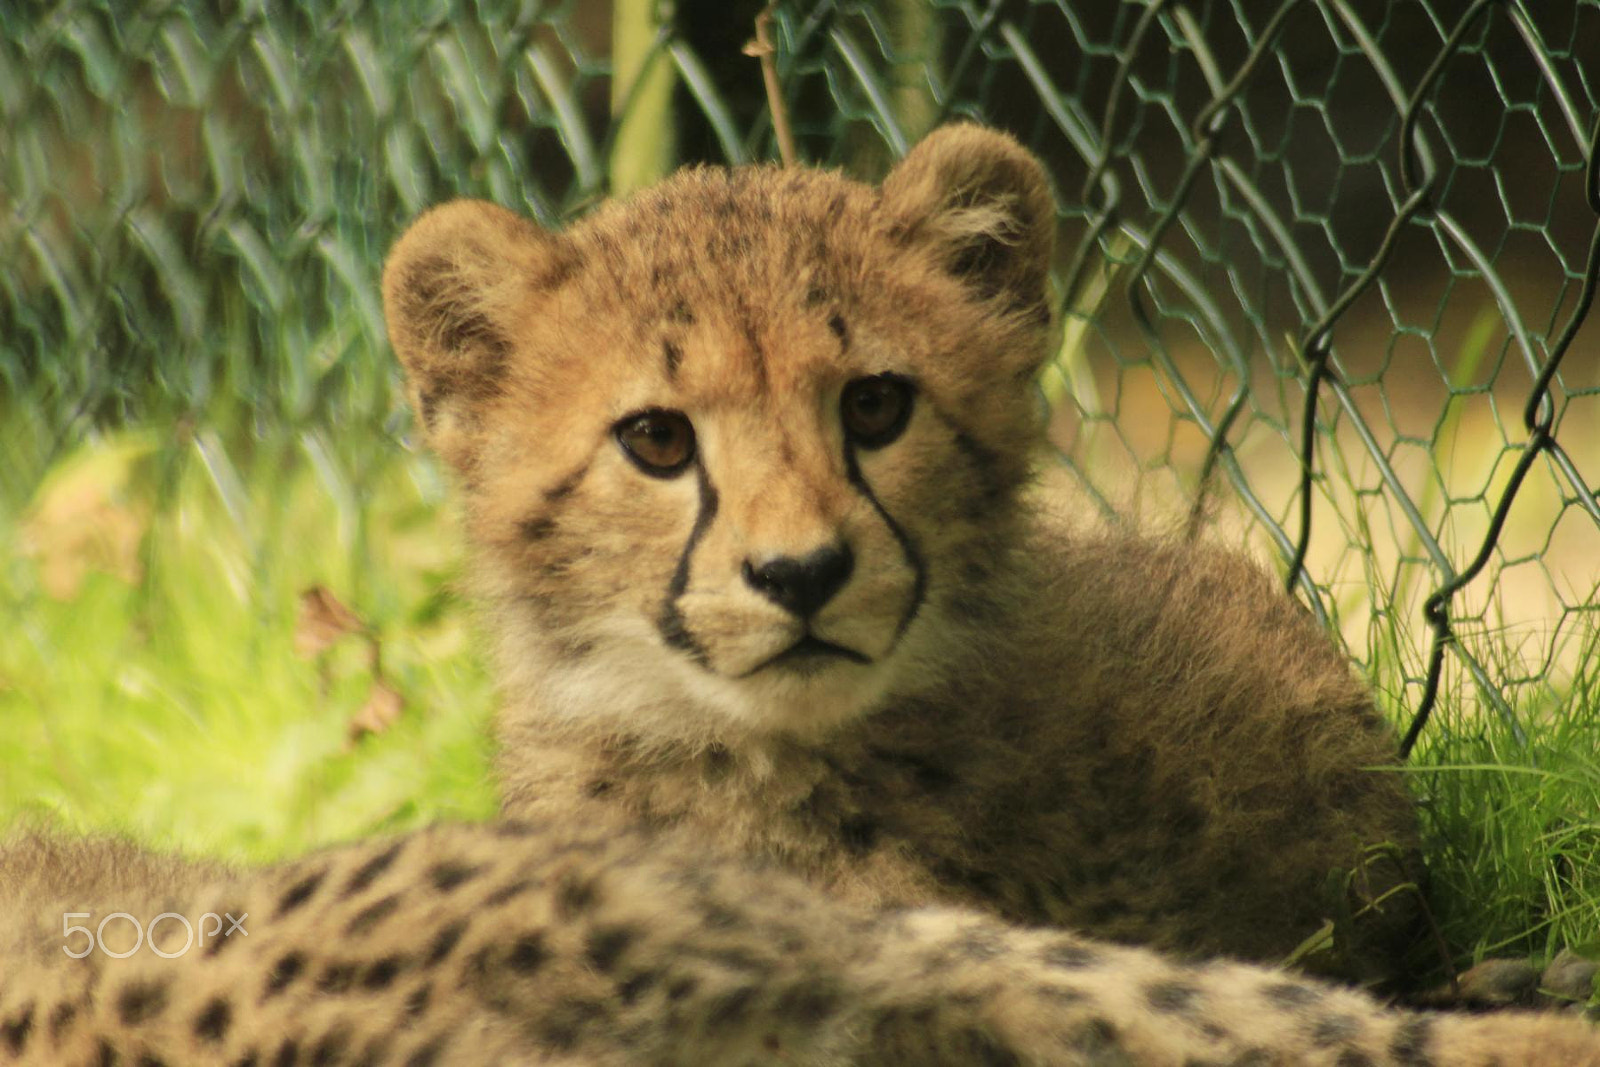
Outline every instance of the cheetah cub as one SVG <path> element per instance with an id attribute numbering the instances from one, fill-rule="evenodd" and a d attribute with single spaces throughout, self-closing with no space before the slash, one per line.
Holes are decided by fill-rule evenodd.
<path id="1" fill-rule="evenodd" d="M 930 135 L 876 189 L 818 169 L 689 169 L 558 234 L 484 202 L 453 202 L 422 217 L 397 243 L 383 277 L 388 324 L 426 440 L 458 473 L 502 691 L 499 769 L 509 816 L 687 830 L 710 852 L 776 861 L 837 899 L 869 906 L 951 905 L 1180 954 L 1279 962 L 1333 920 L 1333 946 L 1305 960 L 1318 972 L 1371 983 L 1405 978 L 1419 918 L 1413 810 L 1393 763 L 1396 741 L 1327 637 L 1252 564 L 1209 548 L 1077 533 L 1048 518 L 1026 490 L 1043 432 L 1034 377 L 1051 351 L 1049 270 L 1057 214 L 1041 164 L 1005 134 L 958 125 Z"/>
<path id="2" fill-rule="evenodd" d="M 1368 981 L 1402 976 L 1415 915 L 1412 814 L 1387 762 L 1393 742 L 1328 642 L 1252 568 L 1212 550 L 1071 535 L 1032 510 L 1022 493 L 1040 417 L 1029 383 L 1046 352 L 1052 205 L 1039 164 L 1005 136 L 961 126 L 931 136 L 875 190 L 820 171 L 690 171 L 559 236 L 484 204 L 453 204 L 422 218 L 397 246 L 384 277 L 389 322 L 427 438 L 460 473 L 504 690 L 501 768 L 510 820 L 342 847 L 241 875 L 146 855 L 115 844 L 17 840 L 0 847 L 0 1063 L 118 1067 L 481 1067 L 487 1065 L 1233 1067 L 1600 1067 L 1600 1037 L 1575 1018 L 1428 1016 L 1385 1010 L 1365 994 L 1248 963 L 1182 960 L 1192 955 L 1278 959 L 1332 916 L 1336 950 L 1315 957 L 1325 970 Z M 125 923 L 87 947 L 64 936 L 63 916 L 147 920 L 133 945 Z M 236 916 L 243 929 L 199 938 L 177 919 Z"/>

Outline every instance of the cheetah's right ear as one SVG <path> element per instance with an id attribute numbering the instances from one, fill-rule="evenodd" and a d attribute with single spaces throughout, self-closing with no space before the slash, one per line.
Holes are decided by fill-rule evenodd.
<path id="1" fill-rule="evenodd" d="M 502 387 L 505 364 L 534 309 L 536 295 L 556 287 L 573 266 L 565 239 L 508 210 L 484 201 L 458 200 L 430 210 L 415 221 L 394 245 L 384 267 L 382 288 L 389 338 L 405 369 L 409 398 L 431 448 L 460 469 L 468 460 L 479 406 Z"/>

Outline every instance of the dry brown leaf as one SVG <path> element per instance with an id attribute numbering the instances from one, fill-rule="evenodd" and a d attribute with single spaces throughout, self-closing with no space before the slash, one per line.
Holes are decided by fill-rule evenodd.
<path id="1" fill-rule="evenodd" d="M 142 455 L 138 441 L 128 444 L 110 446 L 65 465 L 31 506 L 20 527 L 19 547 L 23 556 L 37 562 L 42 587 L 51 598 L 65 601 L 75 598 L 89 573 L 107 573 L 133 585 L 143 577 L 139 548 L 150 521 L 150 505 L 130 490 L 131 471 Z"/>
<path id="2" fill-rule="evenodd" d="M 324 586 L 317 585 L 300 592 L 299 607 L 293 639 L 295 651 L 304 658 L 312 658 L 322 653 L 346 635 L 365 632 L 367 628 L 362 619 L 346 606 Z"/>
<path id="3" fill-rule="evenodd" d="M 399 718 L 404 708 L 404 700 L 400 693 L 382 681 L 374 681 L 366 702 L 351 718 L 349 724 L 349 740 L 353 744 L 366 735 L 383 733 Z"/>

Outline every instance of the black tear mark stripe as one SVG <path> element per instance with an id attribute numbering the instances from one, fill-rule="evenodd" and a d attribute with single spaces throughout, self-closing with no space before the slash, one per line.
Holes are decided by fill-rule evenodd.
<path id="1" fill-rule="evenodd" d="M 920 551 L 905 529 L 894 519 L 877 498 L 860 470 L 855 445 L 846 443 L 845 454 L 847 479 L 881 518 L 898 544 L 914 575 L 912 594 L 909 605 L 896 627 L 893 643 L 898 644 L 920 609 L 925 598 L 927 581 L 927 568 Z M 893 650 L 893 645 L 885 654 Z"/>
<path id="2" fill-rule="evenodd" d="M 704 464 L 697 460 L 695 466 L 699 496 L 699 506 L 695 522 L 687 539 L 667 589 L 667 593 L 657 620 L 657 628 L 667 646 L 687 653 L 694 662 L 709 670 L 709 661 L 705 651 L 688 631 L 676 603 L 687 587 L 692 556 L 697 545 L 716 516 L 719 505 L 718 493 L 711 483 Z"/>

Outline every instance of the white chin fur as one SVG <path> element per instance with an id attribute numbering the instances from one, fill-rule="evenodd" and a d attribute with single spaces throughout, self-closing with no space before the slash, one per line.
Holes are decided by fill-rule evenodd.
<path id="1" fill-rule="evenodd" d="M 665 743 L 730 744 L 772 736 L 817 737 L 881 707 L 898 678 L 926 678 L 927 656 L 918 655 L 915 625 L 888 659 L 861 665 L 842 658 L 806 664 L 803 669 L 771 667 L 741 680 L 710 672 L 683 653 L 663 646 L 653 632 L 608 633 L 583 657 L 564 658 L 551 654 L 552 643 L 522 627 L 503 627 L 499 651 L 503 694 L 517 694 L 526 711 L 551 724 L 576 731 L 602 730 Z"/>

